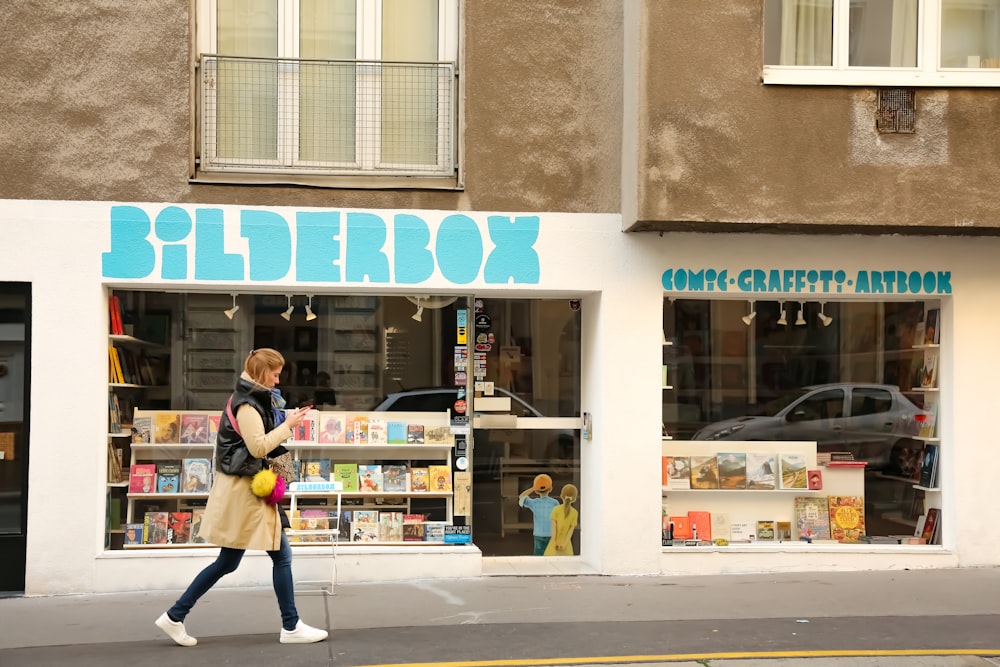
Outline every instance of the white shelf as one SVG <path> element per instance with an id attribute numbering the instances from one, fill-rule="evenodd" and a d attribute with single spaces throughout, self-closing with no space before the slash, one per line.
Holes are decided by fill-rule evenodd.
<path id="1" fill-rule="evenodd" d="M 126 488 L 130 485 L 128 481 L 124 481 L 122 482 L 107 482 L 107 487 L 122 488 Z"/>
<path id="2" fill-rule="evenodd" d="M 128 432 L 109 432 L 108 435 L 109 438 L 115 438 L 130 437 L 132 433 Z"/>
<path id="3" fill-rule="evenodd" d="M 912 439 L 917 440 L 934 443 L 935 442 L 940 442 L 940 438 L 935 436 L 936 437 L 918 436 L 911 436 Z"/>
<path id="4" fill-rule="evenodd" d="M 936 349 L 940 347 L 940 344 L 916 344 L 911 346 L 914 349 Z"/>
<path id="5" fill-rule="evenodd" d="M 665 390 L 670 390 L 674 389 L 674 386 L 670 385 L 663 385 L 661 388 Z"/>
<path id="6" fill-rule="evenodd" d="M 352 492 L 339 492 L 342 497 L 347 498 L 445 498 L 453 496 L 453 492 L 386 492 L 382 491 L 374 492 Z M 298 497 L 326 497 L 331 495 L 331 491 L 288 491 L 289 495 L 293 493 Z"/>
<path id="7" fill-rule="evenodd" d="M 936 387 L 914 387 L 910 390 L 913 392 L 936 392 L 940 391 L 940 388 Z"/>
<path id="8" fill-rule="evenodd" d="M 174 450 L 181 449 L 185 449 L 197 451 L 210 451 L 214 449 L 215 444 L 197 443 L 132 443 L 131 448 L 134 450 L 145 450 L 168 449 Z"/>
<path id="9" fill-rule="evenodd" d="M 927 492 L 939 492 L 942 490 L 938 487 L 928 487 L 922 486 L 918 484 L 914 484 L 911 486 L 915 489 L 920 490 Z"/>
<path id="10" fill-rule="evenodd" d="M 114 343 L 125 344 L 153 348 L 165 349 L 167 348 L 163 345 L 140 339 L 130 335 L 110 334 L 108 339 Z"/>
<path id="11" fill-rule="evenodd" d="M 185 493 L 181 492 L 175 493 L 137 493 L 131 492 L 128 494 L 130 499 L 164 498 L 209 498 L 209 493 L 205 492 L 199 493 Z"/>

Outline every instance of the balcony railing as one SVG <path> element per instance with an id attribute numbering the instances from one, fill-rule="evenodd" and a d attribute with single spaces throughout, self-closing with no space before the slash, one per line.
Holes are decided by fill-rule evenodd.
<path id="1" fill-rule="evenodd" d="M 202 55 L 199 72 L 199 105 L 200 167 L 202 171 L 329 175 L 452 176 L 455 170 L 456 80 L 454 63 L 429 63 L 251 58 Z"/>

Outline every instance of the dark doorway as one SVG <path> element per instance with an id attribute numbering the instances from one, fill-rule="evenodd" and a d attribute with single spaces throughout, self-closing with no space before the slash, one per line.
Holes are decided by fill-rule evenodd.
<path id="1" fill-rule="evenodd" d="M 0 570 L 0 591 L 23 591 L 25 583 L 28 461 L 28 434 L 30 355 L 30 284 L 0 282 L 0 562 L 5 564 Z"/>

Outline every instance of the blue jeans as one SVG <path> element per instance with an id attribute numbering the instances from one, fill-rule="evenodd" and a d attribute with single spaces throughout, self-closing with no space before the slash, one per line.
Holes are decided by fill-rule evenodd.
<path id="1" fill-rule="evenodd" d="M 246 550 L 222 547 L 217 559 L 198 574 L 183 594 L 167 612 L 169 619 L 182 623 L 195 603 L 225 575 L 235 571 L 239 565 Z M 299 619 L 294 600 L 294 588 L 291 570 L 292 552 L 286 535 L 282 533 L 280 549 L 276 551 L 266 551 L 273 563 L 272 575 L 273 585 L 281 613 L 283 629 L 294 630 Z"/>

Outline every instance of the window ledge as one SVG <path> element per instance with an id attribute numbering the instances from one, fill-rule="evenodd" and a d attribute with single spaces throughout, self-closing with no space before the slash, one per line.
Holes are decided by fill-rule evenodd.
<path id="1" fill-rule="evenodd" d="M 337 176 L 326 176 L 302 174 L 264 174 L 205 172 L 198 169 L 189 181 L 193 184 L 251 186 L 284 186 L 341 189 L 409 189 L 438 190 L 464 190 L 464 186 L 457 177 L 430 177 L 363 175 Z"/>
<path id="2" fill-rule="evenodd" d="M 879 87 L 1000 87 L 1000 71 L 966 70 L 931 71 L 868 68 L 852 68 L 848 70 L 834 70 L 828 67 L 790 67 L 764 66 L 762 73 L 761 82 L 766 85 L 858 86 Z"/>

